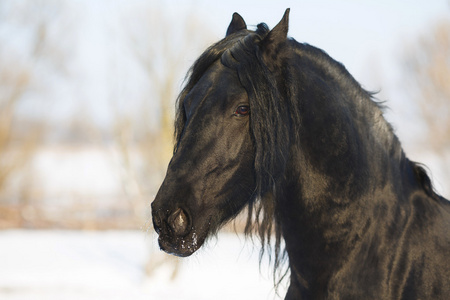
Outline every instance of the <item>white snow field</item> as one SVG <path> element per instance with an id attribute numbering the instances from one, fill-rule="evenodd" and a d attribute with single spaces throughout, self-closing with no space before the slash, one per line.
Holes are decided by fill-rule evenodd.
<path id="1" fill-rule="evenodd" d="M 108 231 L 104 232 L 0 230 L 0 300 L 43 299 L 47 300 L 76 299 L 109 299 L 184 300 L 259 299 L 282 299 L 286 291 L 286 284 L 280 285 L 277 296 L 273 287 L 272 273 L 266 257 L 259 266 L 259 245 L 233 233 L 222 233 L 191 257 L 169 261 L 153 269 L 152 275 L 147 276 L 145 270 L 149 257 L 154 261 L 161 261 L 165 255 L 158 250 L 155 244 L 156 235 L 135 231 Z M 177 260 L 180 266 L 176 279 L 170 280 Z"/>

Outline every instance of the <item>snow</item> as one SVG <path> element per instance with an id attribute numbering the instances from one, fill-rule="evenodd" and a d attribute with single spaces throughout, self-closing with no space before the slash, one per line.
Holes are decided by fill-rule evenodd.
<path id="1" fill-rule="evenodd" d="M 231 233 L 222 233 L 197 253 L 188 258 L 178 259 L 171 257 L 147 276 L 145 271 L 148 260 L 154 262 L 169 257 L 158 250 L 155 244 L 156 236 L 138 231 L 117 231 L 95 232 L 71 231 L 39 231 L 9 230 L 0 232 L 0 300 L 39 299 L 183 299 L 281 299 L 287 289 L 283 284 L 279 289 L 280 296 L 276 295 L 272 282 L 272 273 L 266 257 L 259 267 L 259 250 L 258 245 L 244 239 L 243 236 Z M 177 276 L 171 281 L 171 277 L 176 263 L 180 266 Z"/>

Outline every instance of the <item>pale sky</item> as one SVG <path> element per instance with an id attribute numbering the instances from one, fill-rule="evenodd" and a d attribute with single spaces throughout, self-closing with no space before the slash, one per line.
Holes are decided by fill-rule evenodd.
<path id="1" fill-rule="evenodd" d="M 63 83 L 59 77 L 50 78 L 46 99 L 53 98 L 51 108 L 55 117 L 60 116 L 64 119 L 75 111 L 80 111 L 79 105 L 83 106 L 82 110 L 92 113 L 95 119 L 107 122 L 111 108 L 110 100 L 120 93 L 131 99 L 138 96 L 140 90 L 145 89 L 148 84 L 142 77 L 141 70 L 129 58 L 134 54 L 127 52 L 122 44 L 129 43 L 124 34 L 124 16 L 132 14 L 141 8 L 152 10 L 163 11 L 167 23 L 176 26 L 183 19 L 190 15 L 201 18 L 208 27 L 203 30 L 199 29 L 197 35 L 212 35 L 211 41 L 223 38 L 233 12 L 241 13 L 250 28 L 264 21 L 272 28 L 278 23 L 287 7 L 291 8 L 289 35 L 300 42 L 305 42 L 325 50 L 330 56 L 344 64 L 353 76 L 367 89 L 373 91 L 381 90 L 380 100 L 386 100 L 395 113 L 397 104 L 403 101 L 404 96 L 398 89 L 400 79 L 399 68 L 399 60 L 405 43 L 413 41 L 421 34 L 427 31 L 436 22 L 444 18 L 450 18 L 450 1 L 446 0 L 421 1 L 401 0 L 353 0 L 247 1 L 167 0 L 163 1 L 123 0 L 110 1 L 106 0 L 91 1 L 90 0 L 56 2 L 65 9 L 62 16 L 58 14 L 59 22 L 68 21 L 62 25 L 67 26 L 67 36 L 62 36 L 60 40 L 71 44 L 65 48 L 72 54 L 66 59 L 71 77 L 75 77 Z M 14 40 L 27 39 L 26 31 L 10 30 L 4 26 L 0 28 L 0 42 L 12 44 Z M 179 53 L 186 53 L 183 59 L 184 70 L 179 74 L 179 88 L 188 67 L 199 55 L 203 45 L 199 45 L 199 50 L 179 49 Z M 170 40 L 171 33 L 162 26 L 160 30 Z M 395 114 L 387 117 L 397 122 Z M 27 3 L 26 1 L 17 2 L 9 1 L 10 4 Z M 56 28 L 61 25 L 56 23 Z"/>

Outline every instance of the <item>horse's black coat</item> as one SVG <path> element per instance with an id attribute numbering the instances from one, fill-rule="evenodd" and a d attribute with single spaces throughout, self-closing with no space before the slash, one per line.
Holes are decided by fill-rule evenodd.
<path id="1" fill-rule="evenodd" d="M 162 250 L 180 256 L 188 256 L 197 250 L 209 235 L 217 231 L 221 225 L 234 217 L 247 205 L 249 212 L 247 231 L 255 230 L 262 239 L 263 250 L 274 231 L 276 236 L 275 268 L 283 255 L 280 248 L 281 235 L 285 242 L 291 280 L 286 299 L 448 299 L 450 292 L 450 203 L 435 193 L 425 171 L 406 157 L 390 126 L 383 117 L 381 109 L 342 66 L 319 49 L 287 38 L 289 9 L 281 21 L 271 32 L 264 23 L 255 31 L 247 30 L 244 20 L 235 13 L 224 39 L 207 49 L 193 66 L 186 86 L 179 97 L 176 124 L 176 147 L 164 181 L 152 205 L 153 222 Z"/>

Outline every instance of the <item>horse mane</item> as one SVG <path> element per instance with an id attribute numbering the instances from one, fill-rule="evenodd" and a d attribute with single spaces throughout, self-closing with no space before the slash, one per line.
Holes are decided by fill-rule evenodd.
<path id="1" fill-rule="evenodd" d="M 378 115 L 374 120 L 379 128 L 378 135 L 391 140 L 388 144 L 390 144 L 401 152 L 403 152 L 401 145 L 391 125 L 385 119 L 383 115 L 387 107 L 384 101 L 379 101 L 375 98 L 376 92 L 371 92 L 364 89 L 347 70 L 343 64 L 333 59 L 323 50 L 307 44 L 300 44 L 293 40 L 292 41 L 296 43 L 295 50 L 300 56 L 307 56 L 318 65 L 317 67 L 323 70 L 324 69 L 333 74 L 333 78 L 339 80 L 341 86 L 357 94 L 357 97 L 363 97 L 368 99 L 368 101 L 362 102 L 372 105 L 371 111 Z M 412 169 L 416 181 L 424 192 L 430 197 L 438 201 L 442 200 L 442 198 L 436 191 L 429 176 L 425 165 L 417 162 L 411 161 L 404 156 Z"/>
<path id="2" fill-rule="evenodd" d="M 282 273 L 281 267 L 286 258 L 286 252 L 281 250 L 282 233 L 280 223 L 280 219 L 276 214 L 277 199 L 282 198 L 281 189 L 277 189 L 279 183 L 284 175 L 287 162 L 290 142 L 291 122 L 289 122 L 289 110 L 283 99 L 285 95 L 280 94 L 284 91 L 277 84 L 277 78 L 264 61 L 260 44 L 269 32 L 269 27 L 264 23 L 257 25 L 257 30 L 239 41 L 222 55 L 221 60 L 224 65 L 236 69 L 241 83 L 248 95 L 251 110 L 250 119 L 250 131 L 255 151 L 254 164 L 256 183 L 254 194 L 248 203 L 247 216 L 245 231 L 247 235 L 257 234 L 261 242 L 260 259 L 267 249 L 269 257 L 274 257 L 274 281 L 277 276 L 276 272 L 280 271 L 279 281 L 274 283 L 276 287 L 288 272 Z M 272 237 L 275 233 L 275 241 L 272 248 Z"/>
<path id="3" fill-rule="evenodd" d="M 277 183 L 283 175 L 288 155 L 290 124 L 286 122 L 287 112 L 276 84 L 276 80 L 263 61 L 258 44 L 269 32 L 269 28 L 264 22 L 257 26 L 257 31 L 242 30 L 225 38 L 209 47 L 196 61 L 187 74 L 187 83 L 177 99 L 175 125 L 175 138 L 174 153 L 176 152 L 181 138 L 186 120 L 186 114 L 183 103 L 184 99 L 206 71 L 213 63 L 220 59 L 225 66 L 236 69 L 240 81 L 248 95 L 251 109 L 250 120 L 251 137 L 255 148 L 255 164 L 256 187 L 251 198 L 248 203 L 248 214 L 245 229 L 245 234 L 250 236 L 256 233 L 261 241 L 262 247 L 260 257 L 267 251 L 272 255 L 272 236 L 275 232 L 274 275 L 287 257 L 281 250 L 281 229 L 275 215 L 275 201 L 280 192 L 276 187 Z M 283 278 L 286 273 L 281 276 Z"/>
<path id="4" fill-rule="evenodd" d="M 420 163 L 410 161 L 411 164 L 413 169 L 416 180 L 427 195 L 433 199 L 439 202 L 440 201 L 448 202 L 447 200 L 443 199 L 441 195 L 436 191 L 428 174 L 426 170 L 426 166 Z"/>

